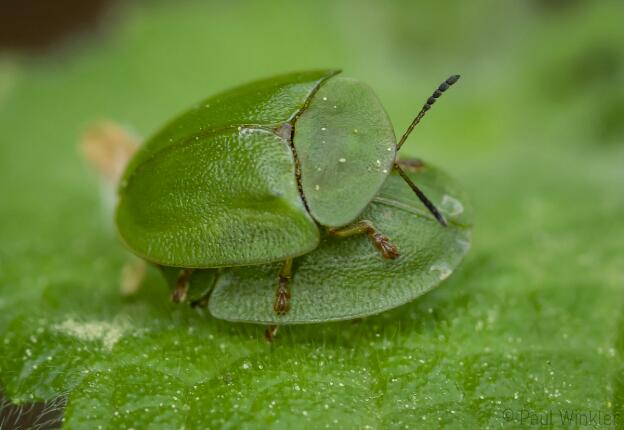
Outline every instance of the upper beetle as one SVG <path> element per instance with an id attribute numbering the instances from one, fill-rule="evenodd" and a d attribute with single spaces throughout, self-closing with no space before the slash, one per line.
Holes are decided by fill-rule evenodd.
<path id="1" fill-rule="evenodd" d="M 189 269 L 250 265 L 285 261 L 279 277 L 274 309 L 279 315 L 288 311 L 290 295 L 288 281 L 292 275 L 292 259 L 314 250 L 319 244 L 321 232 L 341 237 L 365 232 L 386 259 L 396 258 L 400 253 L 387 237 L 367 220 L 354 221 L 378 192 L 391 170 L 395 168 L 442 226 L 446 225 L 445 219 L 414 183 L 402 171 L 396 160 L 397 153 L 414 127 L 439 96 L 460 77 L 456 74 L 444 81 L 427 101 L 398 143 L 390 119 L 376 95 L 369 86 L 355 79 L 338 77 L 338 70 L 321 70 L 288 74 L 246 84 L 209 98 L 173 120 L 145 143 L 130 161 L 120 183 L 116 222 L 121 237 L 134 253 L 157 265 L 182 268 L 174 299 L 184 296 Z"/>

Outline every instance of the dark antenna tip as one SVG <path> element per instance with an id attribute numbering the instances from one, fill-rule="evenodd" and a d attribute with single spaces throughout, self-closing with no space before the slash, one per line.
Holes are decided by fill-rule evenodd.
<path id="1" fill-rule="evenodd" d="M 458 74 L 457 74 L 450 76 L 446 81 L 446 82 L 448 85 L 452 85 L 459 80 L 461 76 Z"/>
<path id="2" fill-rule="evenodd" d="M 438 87 L 434 92 L 427 100 L 418 114 L 408 128 L 401 138 L 397 146 L 397 151 L 401 148 L 414 128 L 421 120 L 425 114 L 442 94 L 451 86 L 459 80 L 460 76 L 459 74 L 454 74 L 456 75 L 452 75 L 443 82 Z"/>

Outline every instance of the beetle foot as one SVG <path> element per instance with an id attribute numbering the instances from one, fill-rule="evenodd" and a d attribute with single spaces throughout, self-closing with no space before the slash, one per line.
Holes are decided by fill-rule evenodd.
<path id="1" fill-rule="evenodd" d="M 423 161 L 419 159 L 401 159 L 396 161 L 396 162 L 403 170 L 411 172 L 416 172 L 421 171 L 424 167 L 425 166 Z"/>
<path id="2" fill-rule="evenodd" d="M 276 336 L 279 329 L 279 325 L 271 325 L 264 331 L 264 336 L 267 341 L 267 342 L 272 343 Z"/>
<path id="3" fill-rule="evenodd" d="M 188 284 L 186 283 L 183 284 L 177 283 L 175 288 L 171 294 L 171 300 L 172 302 L 177 304 L 178 303 L 184 302 L 186 298 L 188 290 Z"/>
<path id="4" fill-rule="evenodd" d="M 185 301 L 188 293 L 191 270 L 183 270 L 177 279 L 175 287 L 171 294 L 171 301 L 177 304 Z"/>
<path id="5" fill-rule="evenodd" d="M 192 301 L 189 305 L 193 308 L 207 308 L 207 307 L 209 303 L 209 296 L 207 295 L 205 296 L 200 298 L 200 299 Z"/>
<path id="6" fill-rule="evenodd" d="M 388 237 L 377 230 L 371 221 L 367 220 L 362 220 L 345 227 L 328 229 L 328 234 L 338 237 L 347 237 L 359 234 L 366 234 L 385 259 L 395 259 L 400 256 L 397 247 L 392 243 Z"/>
<path id="7" fill-rule="evenodd" d="M 289 287 L 288 289 L 289 278 L 280 275 L 279 279 L 279 283 L 273 308 L 275 313 L 278 315 L 283 315 L 287 313 L 290 309 L 290 301 L 291 295 Z"/>
<path id="8" fill-rule="evenodd" d="M 370 236 L 373 243 L 377 249 L 381 252 L 384 259 L 395 259 L 399 257 L 399 252 L 396 246 L 390 242 L 390 240 L 387 236 L 382 234 L 377 231 Z"/>

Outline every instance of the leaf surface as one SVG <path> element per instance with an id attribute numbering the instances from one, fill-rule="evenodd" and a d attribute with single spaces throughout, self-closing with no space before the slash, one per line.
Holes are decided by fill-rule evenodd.
<path id="1" fill-rule="evenodd" d="M 3 55 L 0 66 L 0 383 L 5 399 L 24 404 L 63 396 L 68 399 L 63 425 L 67 429 L 150 429 L 226 427 L 254 429 L 325 428 L 421 429 L 522 428 L 519 412 L 570 411 L 624 415 L 623 328 L 624 242 L 624 152 L 618 106 L 622 105 L 623 14 L 620 2 L 580 2 L 563 12 L 551 7 L 543 17 L 541 2 L 488 2 L 477 9 L 473 3 L 370 2 L 362 9 L 341 1 L 261 2 L 242 0 L 231 5 L 200 1 L 133 3 L 120 10 L 124 17 L 115 28 L 44 61 Z M 262 326 L 216 320 L 205 311 L 170 305 L 167 286 L 158 272 L 151 270 L 136 295 L 122 296 L 119 277 L 127 256 L 114 231 L 111 211 L 103 205 L 95 176 L 84 166 L 75 146 L 83 126 L 103 116 L 136 127 L 138 135 L 149 135 L 193 101 L 254 78 L 326 65 L 338 65 L 374 87 L 398 130 L 408 125 L 421 103 L 445 74 L 458 70 L 464 78 L 431 109 L 400 155 L 416 155 L 443 167 L 468 191 L 475 208 L 473 246 L 462 265 L 439 287 L 403 306 L 362 320 L 282 327 L 272 346 L 262 341 Z M 433 187 L 424 191 L 449 211 L 454 206 L 443 203 Z M 448 31 L 434 28 L 442 16 Z"/>

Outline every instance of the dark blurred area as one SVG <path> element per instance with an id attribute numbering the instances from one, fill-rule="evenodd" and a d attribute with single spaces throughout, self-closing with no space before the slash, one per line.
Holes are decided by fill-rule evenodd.
<path id="1" fill-rule="evenodd" d="M 3 0 L 0 4 L 0 52 L 16 53 L 30 55 L 48 55 L 65 44 L 98 28 L 102 19 L 109 11 L 114 0 L 56 0 L 52 1 L 40 0 Z M 64 404 L 64 400 L 60 399 L 50 402 L 40 402 L 18 405 L 11 404 L 0 392 L 0 430 L 44 430 L 60 428 Z"/>
<path id="2" fill-rule="evenodd" d="M 87 182 L 74 142 L 83 125 L 99 117 L 110 117 L 137 128 L 139 134 L 147 135 L 179 110 L 204 97 L 241 82 L 291 70 L 326 67 L 343 67 L 346 74 L 366 80 L 379 93 L 399 133 L 437 84 L 450 73 L 463 73 L 462 81 L 428 117 L 404 152 L 445 163 L 445 167 L 471 184 L 476 202 L 483 202 L 480 215 L 500 220 L 509 218 L 508 208 L 490 205 L 488 178 L 471 166 L 493 169 L 490 177 L 509 182 L 511 196 L 526 194 L 527 207 L 547 207 L 532 204 L 545 184 L 531 175 L 532 163 L 551 156 L 554 176 L 569 171 L 569 159 L 580 164 L 589 154 L 608 157 L 624 144 L 624 2 L 567 0 L 444 2 L 326 0 L 259 2 L 254 0 L 165 2 L 98 0 L 0 0 L 0 183 L 11 183 L 1 201 L 10 201 L 11 210 L 0 216 L 3 232 L 13 231 L 21 238 L 24 224 L 32 225 L 32 235 L 53 241 L 45 235 L 61 229 L 44 225 L 52 216 L 35 216 L 40 207 L 58 213 L 81 213 L 84 201 L 73 197 L 93 194 L 93 184 Z M 59 428 L 64 401 L 11 405 L 0 394 L 0 429 Z M 74 51 L 55 64 L 58 52 L 78 44 L 89 48 Z M 515 178 L 505 179 L 506 168 L 517 164 L 525 166 Z M 114 40 L 90 43 L 93 34 L 103 31 Z M 107 19 L 113 14 L 130 18 L 120 24 Z M 48 63 L 23 61 L 34 58 L 53 59 Z M 590 174 L 601 178 L 598 161 Z M 543 202 L 553 201 L 553 195 L 544 194 Z M 605 187 L 618 185 L 605 178 Z"/>
<path id="3" fill-rule="evenodd" d="M 49 402 L 40 402 L 22 405 L 13 405 L 0 394 L 0 429 L 5 430 L 47 430 L 56 429 L 61 427 L 62 412 L 65 405 L 65 401 L 61 399 Z"/>
<path id="4" fill-rule="evenodd" d="M 97 27 L 101 17 L 107 12 L 114 0 L 56 0 L 52 1 L 40 0 L 3 0 L 0 4 L 0 51 L 23 51 L 31 53 L 43 53 L 60 44 Z"/>

